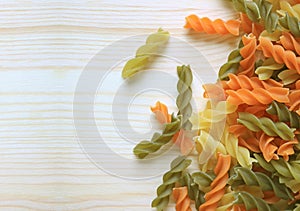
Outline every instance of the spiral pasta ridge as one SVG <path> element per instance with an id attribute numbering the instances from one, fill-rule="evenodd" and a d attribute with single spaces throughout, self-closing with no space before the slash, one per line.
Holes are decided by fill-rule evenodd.
<path id="1" fill-rule="evenodd" d="M 270 104 L 273 100 L 280 102 L 288 103 L 289 102 L 289 98 L 288 93 L 289 95 L 289 89 L 285 88 L 277 87 L 273 87 L 268 89 L 260 88 L 256 88 L 252 90 L 244 89 L 240 89 L 236 91 L 232 90 L 225 90 L 228 95 L 227 101 L 235 105 L 245 104 L 250 105 Z"/>
<path id="2" fill-rule="evenodd" d="M 263 199 L 252 196 L 250 193 L 243 191 L 239 191 L 241 192 L 236 193 L 236 199 L 237 199 L 235 203 L 238 204 L 244 204 L 247 211 L 248 210 L 257 209 L 257 211 L 276 211 L 277 209 L 273 206 L 270 205 L 263 200 Z"/>
<path id="3" fill-rule="evenodd" d="M 204 32 L 208 34 L 231 34 L 238 37 L 239 33 L 240 21 L 236 20 L 232 20 L 224 21 L 220 19 L 213 20 L 213 21 L 206 17 L 202 18 L 200 18 L 196 15 L 190 15 L 186 17 L 186 23 L 185 28 L 192 28 L 194 31 L 199 32 Z"/>
<path id="4" fill-rule="evenodd" d="M 221 66 L 219 70 L 218 76 L 220 80 L 225 80 L 228 78 L 228 74 L 233 73 L 237 73 L 238 69 L 240 65 L 240 61 L 243 59 L 240 53 L 240 47 L 239 49 L 233 50 L 229 55 L 226 63 Z"/>
<path id="5" fill-rule="evenodd" d="M 193 79 L 192 71 L 191 70 L 190 66 L 186 66 L 184 65 L 182 66 L 178 66 L 177 69 L 177 74 L 179 79 L 177 85 L 178 95 L 176 101 L 177 106 L 179 111 L 177 115 L 182 115 L 182 128 L 185 130 L 191 130 L 192 126 L 192 124 L 189 119 L 192 113 L 192 107 L 190 102 L 192 98 L 192 91 L 191 87 Z"/>
<path id="6" fill-rule="evenodd" d="M 192 209 L 190 207 L 191 200 L 188 196 L 188 191 L 187 187 L 180 187 L 176 188 L 173 188 L 173 196 L 176 202 L 176 211 L 192 211 Z"/>
<path id="7" fill-rule="evenodd" d="M 286 50 L 290 50 L 296 52 L 299 56 L 300 54 L 300 44 L 291 34 L 287 32 L 283 32 L 281 36 L 280 37 L 280 43 Z"/>
<path id="8" fill-rule="evenodd" d="M 292 70 L 286 69 L 288 70 L 284 70 L 279 73 L 278 76 L 279 79 L 282 80 L 282 81 L 284 85 L 288 85 L 293 83 L 300 79 L 300 75 L 296 70 Z"/>
<path id="9" fill-rule="evenodd" d="M 285 199 L 293 199 L 293 197 L 291 193 L 285 185 L 279 183 L 278 180 L 272 179 L 265 174 L 260 172 L 255 172 L 250 169 L 241 167 L 238 167 L 234 168 L 234 173 L 230 178 L 228 182 L 228 184 L 229 184 L 234 188 L 240 185 L 257 186 L 258 186 L 264 191 L 274 191 L 275 195 L 279 197 Z"/>
<path id="10" fill-rule="evenodd" d="M 289 156 L 294 154 L 295 153 L 294 148 L 295 145 L 299 143 L 297 139 L 295 139 L 293 140 L 285 141 L 281 140 L 277 141 L 280 143 L 276 145 L 278 145 L 277 154 L 283 157 L 283 159 L 287 161 L 289 160 Z"/>
<path id="11" fill-rule="evenodd" d="M 281 103 L 279 103 L 275 101 L 273 101 L 269 106 L 266 111 L 267 111 L 267 113 L 278 116 L 279 121 L 284 122 L 289 122 L 291 127 L 299 129 L 300 127 L 300 116 L 296 113 L 292 111 L 289 110 L 287 106 Z"/>
<path id="12" fill-rule="evenodd" d="M 228 175 L 228 171 L 230 167 L 231 162 L 231 158 L 230 155 L 225 155 L 219 154 L 216 166 L 214 170 L 216 177 L 213 181 L 210 186 L 211 190 L 205 194 L 205 201 L 199 208 L 199 210 L 203 211 L 208 210 L 214 210 L 217 208 L 219 200 L 222 198 L 225 192 L 225 187 L 227 183 Z"/>
<path id="13" fill-rule="evenodd" d="M 162 146 L 168 143 L 176 133 L 180 130 L 181 126 L 181 116 L 175 117 L 173 113 L 171 122 L 166 124 L 162 134 L 156 133 L 153 135 L 151 141 L 142 141 L 135 146 L 133 150 L 133 153 L 139 158 L 143 158 L 150 154 L 155 152 L 159 150 Z"/>
<path id="14" fill-rule="evenodd" d="M 260 37 L 259 40 L 259 44 L 257 48 L 262 51 L 265 57 L 271 57 L 279 64 L 285 64 L 289 69 L 296 70 L 300 75 L 300 57 L 297 57 L 295 53 L 289 50 L 285 50 L 282 46 L 278 45 L 274 45 L 268 38 Z"/>
<path id="15" fill-rule="evenodd" d="M 237 121 L 245 126 L 250 130 L 255 132 L 262 131 L 266 133 L 267 135 L 272 136 L 278 136 L 284 140 L 290 140 L 294 139 L 294 133 L 295 129 L 290 127 L 286 124 L 282 122 L 274 122 L 270 119 L 266 117 L 258 118 L 254 115 L 249 113 L 239 112 L 239 117 Z"/>
<path id="16" fill-rule="evenodd" d="M 256 68 L 255 72 L 258 76 L 260 80 L 266 80 L 271 78 L 275 70 L 276 71 L 282 69 L 284 66 L 284 64 L 279 64 L 275 62 L 273 58 L 269 58 L 265 60 L 262 65 Z"/>
<path id="17" fill-rule="evenodd" d="M 255 54 L 257 45 L 256 37 L 252 34 L 248 34 L 250 35 L 245 35 L 242 37 L 242 41 L 244 46 L 240 49 L 240 53 L 243 58 L 240 62 L 240 69 L 238 73 L 240 75 L 246 75 L 250 77 L 253 76 L 254 72 L 256 58 Z"/>
<path id="18" fill-rule="evenodd" d="M 250 77 L 250 78 L 244 75 L 242 75 L 228 74 L 229 80 L 223 83 L 224 85 L 223 84 L 224 89 L 236 90 L 244 88 L 250 90 L 252 90 L 256 88 L 261 88 L 268 89 L 272 87 L 283 87 L 283 84 L 276 81 L 272 79 L 264 80 L 264 81 L 259 79 L 258 77 Z"/>
<path id="19" fill-rule="evenodd" d="M 157 210 L 162 211 L 167 205 L 169 201 L 169 197 L 172 193 L 173 188 L 175 187 L 175 183 L 179 181 L 182 177 L 182 174 L 187 168 L 191 163 L 191 160 L 187 159 L 183 156 L 180 156 L 173 160 L 171 164 L 171 169 L 163 175 L 163 182 L 157 189 L 157 196 L 152 202 L 151 206 L 157 208 Z"/>
<path id="20" fill-rule="evenodd" d="M 268 163 L 259 155 L 258 154 L 254 154 L 254 155 L 261 167 L 270 172 L 277 175 L 279 177 L 280 181 L 281 182 L 293 182 L 293 186 L 299 187 L 300 183 L 300 165 L 299 161 L 290 161 L 288 162 L 281 158 L 277 161 L 273 160 Z M 287 184 L 288 187 L 288 183 Z"/>
<path id="21" fill-rule="evenodd" d="M 122 76 L 123 78 L 127 78 L 132 76 L 142 69 L 149 63 L 149 59 L 154 56 L 157 52 L 158 53 L 159 48 L 168 42 L 170 36 L 169 32 L 163 30 L 163 29 L 159 28 L 157 32 L 153 34 L 149 35 L 146 41 L 146 44 L 138 48 L 136 52 L 135 58 L 131 59 L 127 62 L 123 68 L 122 72 Z"/>
<path id="22" fill-rule="evenodd" d="M 279 158 L 279 156 L 274 152 L 276 152 L 278 148 L 274 143 L 274 137 L 267 136 L 265 133 L 261 133 L 259 136 L 259 146 L 264 158 L 268 162 L 273 159 L 276 160 L 280 159 Z"/>

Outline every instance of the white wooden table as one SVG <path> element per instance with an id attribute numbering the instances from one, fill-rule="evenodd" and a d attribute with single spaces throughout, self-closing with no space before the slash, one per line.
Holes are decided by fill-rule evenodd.
<path id="1" fill-rule="evenodd" d="M 128 180 L 109 175 L 97 167 L 85 154 L 77 141 L 73 121 L 73 101 L 74 91 L 80 74 L 91 58 L 107 45 L 126 37 L 139 34 L 149 34 L 161 27 L 169 31 L 173 36 L 183 39 L 203 52 L 216 71 L 220 65 L 226 61 L 227 55 L 236 45 L 237 39 L 230 36 L 209 35 L 190 33 L 183 28 L 184 17 L 192 13 L 213 18 L 219 17 L 225 19 L 236 17 L 236 13 L 222 0 L 187 0 L 179 1 L 163 0 L 143 1 L 129 0 L 125 1 L 117 0 L 106 1 L 60 0 L 27 1 L 23 0 L 14 1 L 0 0 L 0 168 L 0 210 L 131 210 L 151 210 L 150 204 L 155 195 L 156 187 L 162 182 L 160 177 L 144 180 Z M 149 113 L 149 102 L 139 105 L 138 116 L 132 111 L 132 124 L 147 128 L 150 112 Z M 99 103 L 95 112 L 98 122 L 106 122 L 103 112 L 108 105 Z M 106 136 L 112 130 L 107 126 Z M 152 96 L 151 102 L 155 102 L 156 98 Z"/>

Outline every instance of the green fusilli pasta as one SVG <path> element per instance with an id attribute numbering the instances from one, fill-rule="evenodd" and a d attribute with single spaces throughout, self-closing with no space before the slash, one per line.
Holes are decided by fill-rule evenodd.
<path id="1" fill-rule="evenodd" d="M 284 66 L 284 64 L 277 64 L 274 60 L 273 58 L 269 58 L 265 60 L 262 65 L 258 67 L 255 71 L 255 72 L 258 76 L 260 80 L 266 80 L 272 77 L 274 71 L 282 69 Z"/>
<path id="2" fill-rule="evenodd" d="M 233 0 L 233 3 L 236 10 L 240 12 L 246 13 L 250 20 L 254 21 L 252 22 L 257 22 L 261 21 L 264 25 L 267 31 L 267 32 L 271 33 L 275 31 L 278 25 L 279 15 L 272 11 L 273 7 L 273 5 L 269 2 L 265 0 L 255 0 L 251 1 L 243 0 Z"/>
<path id="3" fill-rule="evenodd" d="M 139 143 L 134 147 L 133 152 L 138 158 L 143 158 L 150 154 L 155 152 L 159 150 L 162 146 L 168 143 L 176 133 L 180 130 L 181 126 L 181 120 L 182 116 L 180 115 L 176 117 L 174 116 L 176 115 L 172 114 L 171 122 L 166 124 L 162 134 L 158 133 L 154 133 L 152 137 L 151 141 L 144 140 Z"/>
<path id="4" fill-rule="evenodd" d="M 290 16 L 286 11 L 285 16 L 281 17 L 279 20 L 280 25 L 284 28 L 290 31 L 291 33 L 292 34 L 296 37 L 300 37 L 300 27 L 299 20 L 297 18 Z"/>
<path id="5" fill-rule="evenodd" d="M 288 70 L 284 70 L 279 73 L 278 76 L 279 79 L 282 80 L 283 84 L 286 85 L 287 85 L 291 84 L 300 79 L 300 76 L 296 70 L 292 70 L 286 69 Z"/>
<path id="6" fill-rule="evenodd" d="M 294 180 L 300 183 L 300 160 L 292 161 L 290 161 L 288 162 L 281 158 L 278 160 L 271 160 L 269 163 L 264 160 L 265 159 L 260 156 L 261 155 L 255 154 L 254 155 L 261 167 L 270 172 L 277 175 L 282 179 L 287 180 Z"/>
<path id="7" fill-rule="evenodd" d="M 261 18 L 260 12 L 258 7 L 256 3 L 252 1 L 238 0 L 232 0 L 234 7 L 238 12 L 241 12 L 247 14 L 248 18 L 252 21 L 254 22 L 258 22 Z"/>
<path id="8" fill-rule="evenodd" d="M 246 210 L 249 210 L 257 208 L 258 211 L 274 211 L 279 210 L 274 206 L 272 206 L 270 205 L 262 199 L 260 198 L 255 197 L 249 193 L 247 192 L 242 191 L 235 194 L 236 199 L 235 204 L 244 204 L 246 208 Z"/>
<path id="9" fill-rule="evenodd" d="M 250 169 L 242 167 L 237 167 L 235 168 L 234 169 L 234 173 L 230 178 L 228 182 L 233 188 L 245 184 L 249 186 L 259 186 L 262 190 L 263 191 L 268 191 L 273 190 L 276 195 L 277 196 L 283 199 L 293 199 L 293 197 L 288 189 L 285 185 L 279 183 L 278 180 L 275 180 L 260 172 L 254 172 Z"/>
<path id="10" fill-rule="evenodd" d="M 168 42 L 170 36 L 169 32 L 163 30 L 163 29 L 159 28 L 157 32 L 153 34 L 149 35 L 146 41 L 146 44 L 142 46 L 137 50 L 135 58 L 131 59 L 127 62 L 123 68 L 122 72 L 122 76 L 123 78 L 127 78 L 132 76 L 144 68 L 148 64 L 151 57 L 155 56 L 156 53 L 158 53 L 159 48 Z"/>
<path id="11" fill-rule="evenodd" d="M 191 70 L 189 64 L 188 66 L 182 65 L 184 66 L 178 66 L 177 69 L 178 78 L 179 78 L 177 85 L 178 95 L 176 102 L 178 109 L 179 110 L 178 115 L 182 115 L 182 128 L 186 130 L 191 130 L 192 126 L 192 124 L 189 119 L 192 113 L 192 107 L 190 103 L 190 102 L 192 98 L 192 91 L 191 86 L 193 79 L 192 71 Z"/>
<path id="12" fill-rule="evenodd" d="M 183 186 L 187 186 L 188 190 L 188 194 L 190 199 L 195 201 L 195 208 L 198 210 L 201 204 L 204 203 L 205 199 L 204 198 L 204 192 L 200 190 L 198 184 L 195 183 L 194 178 L 195 177 L 191 176 L 187 171 L 183 176 L 183 180 L 182 184 Z"/>
<path id="13" fill-rule="evenodd" d="M 244 58 L 240 55 L 240 48 L 231 52 L 228 57 L 227 62 L 228 63 L 223 64 L 220 69 L 218 75 L 218 76 L 220 80 L 228 80 L 228 74 L 232 73 L 235 74 L 236 74 L 240 65 L 240 61 Z"/>
<path id="14" fill-rule="evenodd" d="M 176 158 L 176 159 L 172 161 L 170 170 L 164 174 L 163 179 L 163 184 L 160 185 L 157 189 L 157 196 L 152 202 L 152 207 L 156 207 L 158 211 L 162 211 L 168 204 L 169 200 L 169 197 L 172 192 L 172 190 L 175 186 L 175 183 L 180 181 L 183 173 L 191 163 L 192 161 L 188 159 L 185 158 L 185 156 L 181 156 Z"/>
<path id="15" fill-rule="evenodd" d="M 267 111 L 267 113 L 278 116 L 279 121 L 284 122 L 290 122 L 290 126 L 293 128 L 295 128 L 299 129 L 300 127 L 300 117 L 296 112 L 290 111 L 286 105 L 282 103 L 279 103 L 275 101 L 273 101 L 269 106 L 266 111 Z"/>
<path id="16" fill-rule="evenodd" d="M 290 127 L 286 124 L 282 122 L 274 122 L 269 118 L 265 117 L 259 118 L 252 114 L 243 112 L 239 112 L 239 117 L 237 121 L 242 124 L 250 130 L 255 132 L 262 131 L 266 133 L 267 135 L 272 136 L 278 136 L 282 138 L 284 140 L 292 140 L 294 137 L 294 133 L 295 129 Z"/>

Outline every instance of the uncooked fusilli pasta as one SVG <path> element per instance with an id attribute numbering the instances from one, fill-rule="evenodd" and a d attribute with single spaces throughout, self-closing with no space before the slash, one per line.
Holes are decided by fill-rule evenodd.
<path id="1" fill-rule="evenodd" d="M 274 122 L 270 119 L 266 117 L 258 118 L 254 115 L 248 113 L 240 112 L 238 122 L 242 124 L 248 128 L 249 130 L 254 131 L 256 132 L 261 131 L 265 132 L 267 135 L 272 136 L 278 136 L 282 138 L 284 140 L 290 140 L 294 139 L 294 133 L 295 129 L 290 127 L 286 124 L 282 122 Z"/>
<path id="2" fill-rule="evenodd" d="M 170 36 L 168 32 L 160 28 L 156 33 L 149 35 L 146 41 L 146 44 L 142 46 L 138 49 L 136 53 L 135 58 L 131 59 L 127 62 L 123 68 L 122 75 L 123 78 L 127 78 L 132 76 L 138 72 L 139 71 L 145 68 L 145 66 L 149 63 L 149 59 L 154 56 L 158 51 L 159 47 L 163 46 L 164 44 L 168 42 Z"/>
<path id="3" fill-rule="evenodd" d="M 197 17 L 199 16 L 193 15 L 189 15 L 191 16 L 186 17 L 186 23 L 185 28 L 191 28 L 197 32 L 204 32 L 208 34 L 231 34 L 237 36 L 239 35 L 240 21 L 236 20 L 232 20 L 224 21 L 220 19 L 213 20 L 213 21 L 206 17 L 202 18 Z"/>

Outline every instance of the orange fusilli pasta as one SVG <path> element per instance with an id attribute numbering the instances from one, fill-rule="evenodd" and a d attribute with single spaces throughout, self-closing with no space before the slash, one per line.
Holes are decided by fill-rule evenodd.
<path id="1" fill-rule="evenodd" d="M 236 20 L 232 20 L 224 21 L 220 19 L 213 20 L 213 21 L 206 17 L 200 18 L 196 15 L 191 15 L 187 17 L 186 18 L 186 23 L 185 28 L 191 28 L 197 32 L 204 32 L 208 34 L 229 34 L 229 33 L 233 35 L 238 36 L 239 34 L 240 21 Z"/>
<path id="2" fill-rule="evenodd" d="M 164 104 L 159 101 L 157 101 L 155 106 L 151 107 L 153 106 L 150 107 L 151 111 L 155 114 L 157 120 L 162 124 L 168 123 L 171 122 L 171 116 L 168 112 L 168 107 Z"/>
<path id="3" fill-rule="evenodd" d="M 296 40 L 296 38 L 291 34 L 287 32 L 283 32 L 282 36 L 280 38 L 280 43 L 286 50 L 290 50 L 296 52 L 299 56 L 300 54 L 300 44 L 298 40 Z"/>
<path id="4" fill-rule="evenodd" d="M 173 188 L 173 196 L 176 202 L 176 211 L 192 211 L 191 207 L 190 206 L 191 200 L 188 195 L 188 190 L 186 186 L 183 187 Z"/>
<path id="5" fill-rule="evenodd" d="M 228 170 L 230 169 L 231 161 L 231 156 L 229 155 L 223 155 L 219 152 L 217 163 L 215 168 L 214 169 L 214 173 L 216 174 L 216 178 L 213 181 L 210 186 L 211 190 L 205 194 L 205 202 L 199 207 L 199 211 L 214 210 L 217 208 L 219 202 L 223 196 L 225 192 L 225 187 L 227 182 L 228 176 Z"/>
<path id="6" fill-rule="evenodd" d="M 252 90 L 256 88 L 263 88 L 268 89 L 272 87 L 283 87 L 283 84 L 272 79 L 268 79 L 263 81 L 261 80 L 257 77 L 250 77 L 250 78 L 245 75 L 241 75 L 229 74 L 229 81 L 222 81 L 223 88 L 226 90 L 226 89 L 237 90 L 243 88 L 250 90 Z"/>
<path id="7" fill-rule="evenodd" d="M 275 153 L 278 148 L 279 147 L 275 146 L 273 142 L 274 138 L 274 137 L 267 136 L 265 133 L 259 133 L 259 146 L 261 151 L 263 155 L 263 156 L 267 162 L 271 161 L 273 159 L 278 160 L 279 158 L 277 154 Z"/>
<path id="8" fill-rule="evenodd" d="M 275 100 L 279 102 L 287 103 L 290 101 L 289 98 L 289 89 L 285 88 L 277 87 L 273 87 L 268 89 L 258 88 L 252 90 L 244 89 L 240 89 L 236 91 L 232 90 L 227 90 L 226 92 L 228 95 L 227 101 L 232 104 L 235 105 L 239 105 L 243 104 L 252 105 L 269 104 L 274 100 Z"/>
<path id="9" fill-rule="evenodd" d="M 250 77 L 253 76 L 256 58 L 255 54 L 257 45 L 256 37 L 252 34 L 248 35 L 244 35 L 242 38 L 242 41 L 244 45 L 241 49 L 240 52 L 240 53 L 243 58 L 244 59 L 240 61 L 240 68 L 238 74 L 241 75 L 246 75 Z"/>
<path id="10" fill-rule="evenodd" d="M 289 102 L 290 108 L 288 108 L 292 111 L 295 111 L 299 116 L 300 114 L 300 80 L 298 81 L 297 81 L 295 89 L 291 91 L 290 95 L 289 96 L 290 104 Z"/>

